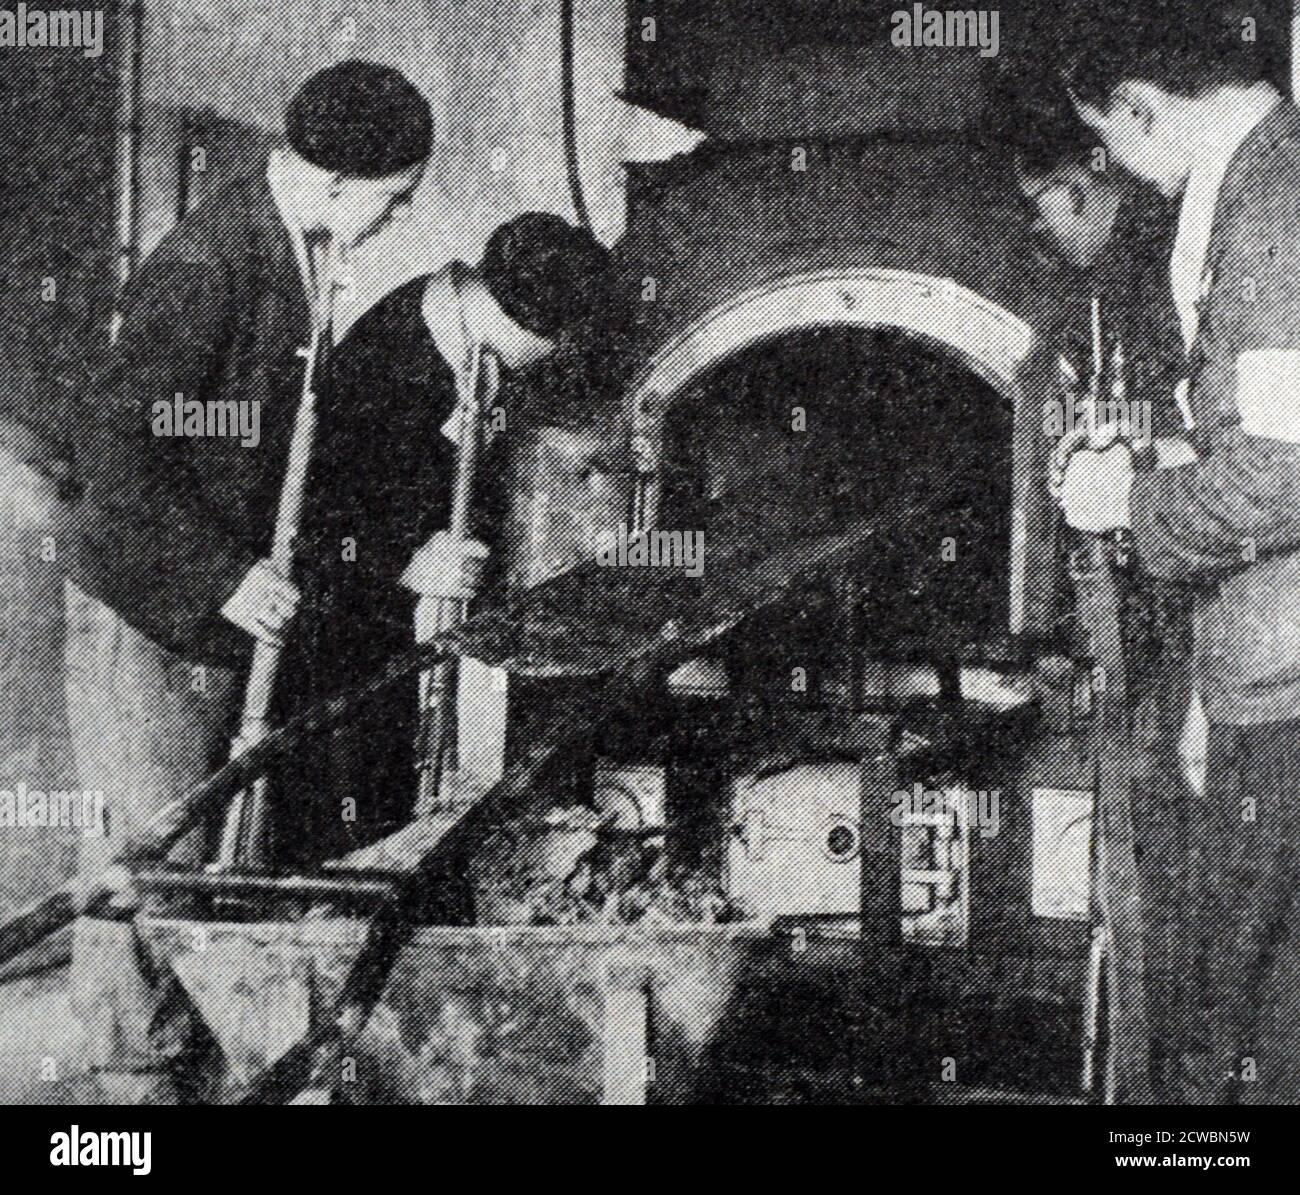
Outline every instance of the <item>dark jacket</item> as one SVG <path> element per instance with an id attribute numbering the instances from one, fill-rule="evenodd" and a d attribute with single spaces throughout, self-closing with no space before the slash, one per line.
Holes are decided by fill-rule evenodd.
<path id="1" fill-rule="evenodd" d="M 310 339 L 310 315 L 293 248 L 264 177 L 239 179 L 221 188 L 176 227 L 147 258 L 127 290 L 120 338 L 96 369 L 72 429 L 75 465 L 87 488 L 77 511 L 74 580 L 149 637 L 193 659 L 237 665 L 251 652 L 251 638 L 220 617 L 219 610 L 252 564 L 268 554 L 292 426 L 301 393 L 303 361 L 296 351 Z M 154 404 L 180 392 L 187 398 L 259 403 L 260 442 L 245 448 L 237 436 L 165 437 L 153 434 Z"/>
<path id="2" fill-rule="evenodd" d="M 1196 679 L 1212 720 L 1237 724 L 1300 718 L 1300 210 L 1300 110 L 1283 101 L 1252 132 L 1233 156 L 1219 194 L 1206 263 L 1197 337 L 1187 363 L 1198 463 L 1138 476 L 1132 491 L 1133 533 L 1140 560 L 1155 575 L 1188 580 L 1201 586 L 1195 612 Z"/>
<path id="3" fill-rule="evenodd" d="M 363 315 L 336 347 L 318 395 L 317 449 L 309 476 L 297 561 L 303 604 L 284 655 L 281 712 L 287 714 L 375 674 L 389 657 L 414 645 L 415 595 L 398 584 L 412 553 L 436 531 L 447 528 L 456 448 L 440 431 L 456 403 L 455 377 L 431 340 L 420 309 L 427 279 L 420 277 L 394 291 Z M 414 744 L 417 728 L 417 681 L 410 677 L 328 736 L 317 737 L 284 764 L 277 787 L 291 796 L 276 818 L 283 862 L 302 866 L 358 848 L 399 827 L 409 818 L 415 791 Z M 351 817 L 340 818 L 341 801 L 351 800 Z"/>
<path id="4" fill-rule="evenodd" d="M 332 352 L 329 373 L 318 391 L 316 448 L 308 478 L 297 557 L 298 579 L 304 598 L 303 616 L 295 624 L 291 646 L 303 661 L 304 690 L 320 695 L 355 682 L 367 668 L 378 668 L 388 656 L 413 646 L 415 595 L 400 586 L 400 577 L 415 550 L 448 522 L 457 448 L 440 430 L 456 404 L 455 376 L 430 337 L 420 309 L 427 278 L 419 277 L 392 292 L 363 315 Z"/>
<path id="5" fill-rule="evenodd" d="M 1096 285 L 1103 298 L 1103 318 L 1110 332 L 1120 337 L 1126 353 L 1130 399 L 1151 403 L 1151 428 L 1154 436 L 1178 435 L 1183 431 L 1183 421 L 1174 399 L 1174 388 L 1184 371 L 1184 352 L 1178 318 L 1169 283 L 1169 262 L 1176 225 L 1176 214 L 1163 199 L 1144 189 L 1128 197 L 1119 210 L 1111 243 L 1098 266 Z"/>

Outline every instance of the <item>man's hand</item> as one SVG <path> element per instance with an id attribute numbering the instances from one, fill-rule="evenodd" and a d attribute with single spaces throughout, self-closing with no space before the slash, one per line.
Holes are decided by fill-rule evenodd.
<path id="1" fill-rule="evenodd" d="M 485 544 L 473 539 L 456 539 L 444 530 L 437 533 L 413 555 L 401 578 L 402 585 L 424 597 L 468 602 L 474 598 L 481 587 L 489 550 Z"/>
<path id="2" fill-rule="evenodd" d="M 260 641 L 282 647 L 285 630 L 296 615 L 301 593 L 294 585 L 276 572 L 269 560 L 262 560 L 251 568 L 233 594 L 220 610 L 225 618 Z"/>
<path id="3" fill-rule="evenodd" d="M 1075 453 L 1087 449 L 1100 453 L 1111 447 L 1118 439 L 1131 440 L 1131 433 L 1126 423 L 1111 421 L 1091 428 L 1085 424 L 1065 432 L 1057 442 L 1052 455 L 1049 471 L 1049 489 L 1053 497 L 1059 502 L 1067 468 Z"/>
<path id="4" fill-rule="evenodd" d="M 1068 524 L 1079 530 L 1092 533 L 1101 533 L 1131 526 L 1130 495 L 1134 473 L 1131 449 L 1121 441 L 1100 452 L 1086 449 L 1073 452 L 1065 467 L 1058 498 Z"/>

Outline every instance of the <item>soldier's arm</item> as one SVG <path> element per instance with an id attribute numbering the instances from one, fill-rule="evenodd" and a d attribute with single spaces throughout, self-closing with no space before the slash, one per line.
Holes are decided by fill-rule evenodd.
<path id="1" fill-rule="evenodd" d="M 1300 220 L 1293 189 L 1273 186 L 1253 203 L 1248 195 L 1228 231 L 1227 247 L 1202 318 L 1201 331 L 1191 362 L 1190 401 L 1197 414 L 1195 441 L 1202 455 L 1195 463 L 1136 477 L 1132 494 L 1133 533 L 1140 560 L 1155 575 L 1188 579 L 1208 579 L 1236 571 L 1263 557 L 1300 548 Z"/>
<path id="2" fill-rule="evenodd" d="M 81 570 L 92 590 L 131 623 L 168 645 L 182 650 L 226 599 L 256 559 L 222 513 L 201 497 L 192 456 L 179 441 L 153 434 L 155 402 L 170 402 L 177 391 L 192 399 L 205 395 L 231 320 L 231 293 L 224 268 L 219 263 L 182 261 L 157 253 L 144 264 L 129 290 L 120 337 L 86 397 L 75 434 L 76 463 L 88 487 L 76 513 Z"/>

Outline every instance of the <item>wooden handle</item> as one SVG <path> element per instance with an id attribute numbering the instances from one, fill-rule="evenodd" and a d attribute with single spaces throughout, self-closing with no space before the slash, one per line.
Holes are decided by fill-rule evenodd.
<path id="1" fill-rule="evenodd" d="M 458 453 L 448 531 L 453 540 L 463 542 L 470 534 L 470 520 L 481 442 L 483 409 L 494 402 L 499 384 L 499 364 L 495 355 L 477 343 L 471 349 L 468 375 L 462 382 Z M 455 660 L 438 666 L 421 677 L 419 687 L 421 718 L 416 744 L 416 767 L 418 775 L 417 816 L 432 812 L 440 806 L 444 758 L 455 714 L 455 689 L 458 671 Z M 467 603 L 447 599 L 439 601 L 437 630 L 441 633 L 464 621 L 467 614 Z"/>
<path id="2" fill-rule="evenodd" d="M 299 530 L 315 435 L 315 378 L 323 337 L 328 335 L 328 323 L 316 327 L 306 354 L 302 393 L 295 418 L 276 516 L 271 555 L 272 566 L 283 578 L 292 580 L 294 547 Z M 228 869 L 240 864 L 257 865 L 265 864 L 266 784 L 260 782 L 254 791 L 236 799 L 229 810 L 219 850 L 218 866 Z M 282 656 L 282 646 L 257 641 L 245 691 L 245 701 L 235 750 L 244 750 L 262 740 L 269 731 L 269 718 Z"/>
<path id="3" fill-rule="evenodd" d="M 319 347 L 313 344 L 307 369 L 308 377 L 296 416 L 289 450 L 287 467 L 277 512 L 271 559 L 276 571 L 287 579 L 291 579 L 294 545 L 299 529 L 316 423 L 314 382 L 315 362 Z"/>
<path id="4" fill-rule="evenodd" d="M 7 962 L 72 922 L 77 917 L 78 909 L 71 888 L 61 888 L 7 918 L 0 925 L 0 963 Z"/>
<path id="5" fill-rule="evenodd" d="M 352 716 L 381 693 L 448 655 L 447 646 L 428 645 L 392 661 L 383 671 L 354 690 L 313 705 L 230 760 L 227 764 L 157 812 L 144 827 L 130 836 L 115 853 L 113 864 L 131 869 L 160 860 L 187 832 L 222 810 L 234 798 L 249 788 L 274 760 L 309 737 L 325 731 Z M 102 877 L 91 883 L 79 907 L 72 885 L 63 886 L 24 909 L 0 921 L 0 965 L 74 921 L 82 907 L 93 907 L 114 893 Z"/>
<path id="6" fill-rule="evenodd" d="M 281 654 L 281 648 L 273 644 L 258 641 L 255 646 L 252 662 L 246 685 L 244 710 L 239 736 L 240 743 L 247 746 L 261 739 L 268 716 Z"/>

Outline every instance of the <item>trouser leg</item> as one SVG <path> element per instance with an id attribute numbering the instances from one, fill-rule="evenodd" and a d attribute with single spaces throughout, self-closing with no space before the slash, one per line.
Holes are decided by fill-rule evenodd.
<path id="1" fill-rule="evenodd" d="M 1186 1018 L 1185 961 L 1181 956 L 1180 925 L 1185 914 L 1186 854 L 1182 809 L 1178 806 L 1173 788 L 1179 781 L 1171 761 L 1161 758 L 1143 784 L 1135 786 L 1134 815 L 1137 863 L 1143 917 L 1146 964 L 1147 1006 L 1154 1070 L 1158 1088 L 1166 1082 L 1182 1049 Z"/>
<path id="2" fill-rule="evenodd" d="M 1187 787 L 1178 762 L 1178 732 L 1186 715 L 1191 685 L 1190 662 L 1179 624 L 1172 618 L 1164 624 L 1165 640 L 1135 695 L 1133 730 L 1137 754 L 1133 806 L 1135 843 L 1145 935 L 1148 1022 L 1152 1046 L 1153 1076 L 1159 1097 L 1172 1096 L 1184 1045 L 1188 999 L 1182 927 L 1186 915 L 1187 847 L 1186 837 Z"/>
<path id="3" fill-rule="evenodd" d="M 1240 1033 L 1241 1055 L 1254 1060 L 1255 1081 L 1240 1085 L 1238 1103 L 1300 1104 L 1300 720 L 1246 728 L 1247 783 L 1260 793 L 1258 816 L 1258 874 L 1251 876 L 1255 914 L 1251 922 L 1249 968 L 1241 987 L 1247 997 L 1246 1016 Z"/>
<path id="4" fill-rule="evenodd" d="M 1296 1018 L 1300 997 L 1295 988 L 1297 938 L 1296 919 L 1298 796 L 1300 792 L 1300 721 L 1251 726 L 1210 726 L 1206 801 L 1196 827 L 1198 880 L 1195 913 L 1203 961 L 1204 1003 L 1211 1066 L 1212 1102 L 1289 1102 L 1297 1098 L 1297 1051 L 1300 1041 Z"/>
<path id="5" fill-rule="evenodd" d="M 69 747 L 63 686 L 64 655 L 63 562 L 68 547 L 56 533 L 60 500 L 53 484 L 37 475 L 4 447 L 7 428 L 0 414 L 0 789 L 7 793 L 6 801 L 25 802 L 22 792 L 65 793 L 73 788 L 73 770 Z M 60 809 L 43 825 L 25 824 L 16 805 L 0 818 L 0 914 L 11 913 L 66 881 L 81 821 L 70 825 Z M 0 371 L 0 393 L 9 379 Z"/>
<path id="6" fill-rule="evenodd" d="M 104 792 L 107 834 L 82 842 L 80 864 L 82 875 L 94 876 L 108 861 L 127 837 L 218 763 L 229 734 L 236 688 L 233 674 L 211 666 L 200 670 L 131 629 L 112 610 L 68 585 L 67 695 L 73 751 L 82 788 Z M 157 1075 L 168 1058 L 181 1051 L 186 1040 L 185 1011 L 171 976 L 153 971 L 129 922 L 115 918 L 111 910 L 105 917 L 80 919 L 74 934 L 72 979 L 74 1007 L 87 1025 L 92 1067 L 114 1075 Z M 207 835 L 201 828 L 185 838 L 172 853 L 172 861 L 193 865 L 202 861 Z M 125 1079 L 115 1083 L 130 1100 Z"/>

